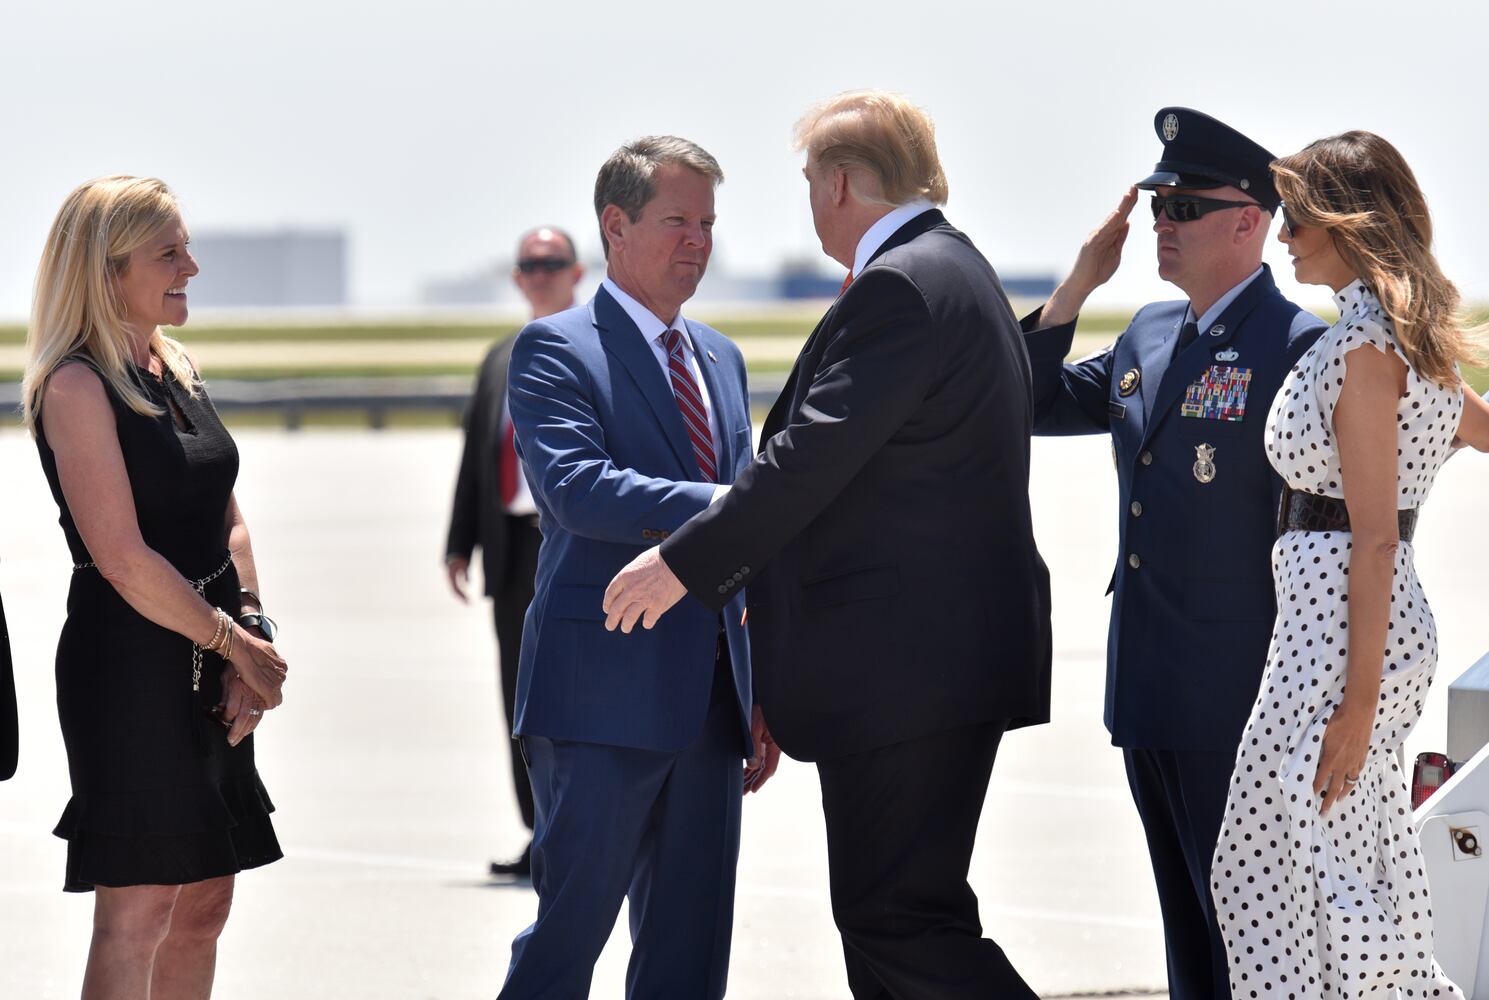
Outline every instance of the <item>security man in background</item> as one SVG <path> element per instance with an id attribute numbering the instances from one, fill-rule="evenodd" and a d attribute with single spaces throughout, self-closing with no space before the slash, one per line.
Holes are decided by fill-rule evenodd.
<path id="1" fill-rule="evenodd" d="M 1210 899 L 1209 874 L 1239 741 L 1259 689 L 1275 613 L 1270 557 L 1282 484 L 1265 457 L 1262 435 L 1270 406 L 1284 376 L 1326 326 L 1281 295 L 1262 257 L 1270 221 L 1280 203 L 1269 170 L 1272 154 L 1237 131 L 1197 111 L 1172 106 L 1158 111 L 1154 125 L 1164 146 L 1162 159 L 1083 245 L 1071 273 L 1041 309 L 1022 321 L 1034 382 L 1035 434 L 1110 433 L 1119 483 L 1120 553 L 1108 593 L 1114 593 L 1107 648 L 1105 723 L 1124 755 L 1130 788 L 1144 825 L 1164 921 L 1172 1000 L 1229 998 L 1226 954 Z M 1151 190 L 1159 274 L 1187 298 L 1144 306 L 1112 346 L 1078 362 L 1066 363 L 1081 305 L 1116 270 L 1138 188 Z"/>
<path id="2" fill-rule="evenodd" d="M 512 726 L 523 619 L 532 597 L 540 540 L 537 511 L 513 445 L 512 425 L 506 404 L 508 367 L 515 336 L 510 336 L 494 345 L 483 360 L 464 420 L 465 440 L 455 492 L 446 549 L 446 569 L 451 588 L 462 602 L 468 599 L 465 592 L 473 549 L 481 548 L 485 594 L 492 598 L 499 659 L 499 675 L 509 735 Z M 552 226 L 533 229 L 521 237 L 512 278 L 529 304 L 532 320 L 572 308 L 577 284 L 585 274 L 570 235 Z M 526 766 L 520 751 L 513 745 L 510 756 L 515 787 L 522 819 L 530 833 L 534 825 L 534 807 Z M 492 861 L 489 868 L 492 876 L 530 877 L 530 837 L 529 844 L 514 861 Z"/>

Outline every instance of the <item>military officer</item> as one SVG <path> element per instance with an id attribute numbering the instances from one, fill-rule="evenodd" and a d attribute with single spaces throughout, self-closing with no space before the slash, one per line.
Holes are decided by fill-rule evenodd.
<path id="1" fill-rule="evenodd" d="M 1153 173 L 1137 183 L 1083 246 L 1071 274 L 1022 326 L 1032 365 L 1036 434 L 1110 433 L 1119 483 L 1120 549 L 1109 592 L 1114 594 L 1108 637 L 1105 719 L 1115 745 L 1122 748 L 1131 791 L 1146 831 L 1164 922 L 1172 1000 L 1206 1000 L 1229 997 L 1226 957 L 1209 894 L 1209 872 L 1241 733 L 1258 692 L 1275 612 L 1270 562 L 1281 484 L 1264 455 L 1263 432 L 1268 410 L 1284 376 L 1326 326 L 1281 295 L 1261 258 L 1269 224 L 1280 202 L 1268 172 L 1272 154 L 1234 129 L 1198 111 L 1172 106 L 1158 111 L 1154 123 L 1164 151 Z M 1066 364 L 1080 306 L 1116 270 L 1139 188 L 1151 191 L 1159 273 L 1186 297 L 1144 306 L 1110 348 Z"/>

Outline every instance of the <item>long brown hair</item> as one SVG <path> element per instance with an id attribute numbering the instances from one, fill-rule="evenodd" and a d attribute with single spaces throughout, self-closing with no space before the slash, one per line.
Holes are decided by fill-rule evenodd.
<path id="1" fill-rule="evenodd" d="M 1460 296 L 1456 286 L 1444 276 L 1432 251 L 1432 223 L 1425 198 L 1409 166 L 1391 143 L 1373 133 L 1357 130 L 1315 141 L 1299 152 L 1276 160 L 1271 165 L 1277 189 L 1296 224 L 1326 229 L 1344 262 L 1370 287 L 1389 316 L 1409 361 L 1419 375 L 1448 387 L 1458 381 L 1457 365 L 1476 363 L 1475 346 L 1459 314 Z"/>

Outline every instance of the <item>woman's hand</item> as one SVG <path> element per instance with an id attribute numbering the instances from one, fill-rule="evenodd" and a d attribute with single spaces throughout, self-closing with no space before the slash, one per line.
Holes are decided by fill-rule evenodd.
<path id="1" fill-rule="evenodd" d="M 266 709 L 265 705 L 243 681 L 237 669 L 230 664 L 223 672 L 222 682 L 223 692 L 223 720 L 231 724 L 227 737 L 229 745 L 236 746 L 258 726 Z"/>
<path id="2" fill-rule="evenodd" d="M 1337 707 L 1327 723 L 1313 787 L 1314 794 L 1324 796 L 1319 812 L 1326 817 L 1334 803 L 1350 792 L 1366 761 L 1373 724 L 1373 705 L 1363 709 L 1355 707 L 1353 703 L 1344 703 Z"/>
<path id="3" fill-rule="evenodd" d="M 231 664 L 244 684 L 262 701 L 265 709 L 271 709 L 283 703 L 281 688 L 287 673 L 287 664 L 269 642 L 235 624 L 235 635 Z"/>

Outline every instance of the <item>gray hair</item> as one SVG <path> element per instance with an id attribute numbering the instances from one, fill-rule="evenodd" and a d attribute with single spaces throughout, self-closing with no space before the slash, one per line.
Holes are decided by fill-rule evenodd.
<path id="1" fill-rule="evenodd" d="M 594 203 L 597 219 L 601 219 L 601 237 L 605 258 L 609 258 L 610 246 L 603 230 L 602 216 L 605 208 L 612 204 L 623 210 L 632 222 L 638 221 L 643 208 L 655 195 L 654 175 L 657 168 L 669 164 L 677 164 L 692 170 L 711 180 L 715 186 L 724 180 L 723 172 L 714 157 L 694 142 L 674 136 L 645 136 L 623 145 L 612 154 L 601 167 L 595 184 Z"/>

